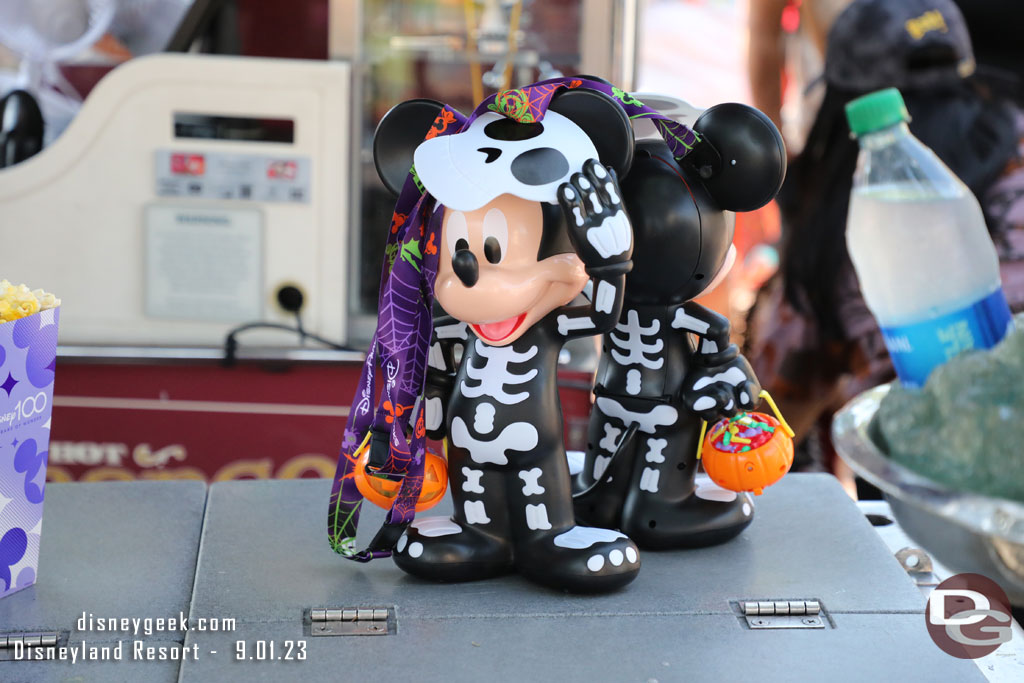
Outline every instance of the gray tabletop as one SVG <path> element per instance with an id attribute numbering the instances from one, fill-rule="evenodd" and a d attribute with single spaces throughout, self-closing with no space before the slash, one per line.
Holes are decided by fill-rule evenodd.
<path id="1" fill-rule="evenodd" d="M 973 664 L 945 656 L 928 639 L 923 619 L 924 600 L 865 519 L 830 476 L 791 475 L 758 499 L 754 524 L 733 542 L 711 549 L 643 554 L 640 578 L 620 592 L 603 596 L 574 596 L 537 587 L 514 575 L 491 581 L 454 585 L 431 584 L 405 575 L 386 559 L 364 565 L 346 561 L 327 548 L 325 525 L 329 480 L 225 482 L 206 488 L 199 482 L 151 482 L 48 485 L 38 584 L 0 601 L 0 632 L 60 632 L 63 645 L 109 647 L 125 642 L 124 662 L 0 662 L 1 681 L 231 681 L 415 677 L 419 680 L 673 681 L 750 677 L 780 681 L 815 673 L 831 680 L 981 680 Z M 397 615 L 397 633 L 378 637 L 313 637 L 307 617 L 311 607 L 387 606 Z M 821 601 L 826 628 L 815 630 L 750 630 L 738 612 L 737 603 L 756 599 Z M 191 630 L 133 634 L 76 628 L 83 613 L 105 618 L 171 618 L 183 612 L 189 615 Z M 133 661 L 132 646 L 137 639 L 147 648 L 186 648 L 198 658 L 182 661 Z M 360 541 L 365 543 L 383 519 L 383 510 L 365 514 Z M 199 619 L 236 620 L 227 631 L 198 631 Z"/>
<path id="2" fill-rule="evenodd" d="M 606 596 L 575 596 L 539 588 L 515 576 L 454 586 L 426 582 L 405 575 L 387 559 L 361 565 L 341 559 L 327 547 L 325 524 L 329 480 L 225 482 L 210 487 L 191 613 L 195 617 L 236 618 L 238 629 L 229 633 L 187 633 L 186 644 L 198 647 L 199 659 L 182 663 L 181 680 L 275 680 L 415 677 L 420 680 L 557 680 L 561 681 L 734 679 L 751 674 L 769 680 L 792 680 L 796 675 L 827 674 L 829 680 L 983 680 L 973 664 L 946 656 L 927 637 L 922 596 L 860 512 L 831 476 L 791 475 L 757 499 L 755 522 L 738 539 L 717 548 L 642 554 L 641 576 L 622 591 Z M 377 637 L 310 637 L 305 615 L 311 607 L 392 606 L 397 614 L 397 634 Z M 819 599 L 825 611 L 826 628 L 818 630 L 750 630 L 735 605 L 749 599 L 794 600 Z M 302 641 L 305 660 L 257 660 L 258 647 L 279 657 Z M 360 541 L 365 543 L 382 521 L 383 511 L 365 516 Z"/>
<path id="3" fill-rule="evenodd" d="M 144 648 L 170 648 L 184 645 L 184 631 L 157 630 L 155 622 L 139 622 L 139 633 L 114 631 L 76 628 L 82 615 L 111 619 L 175 618 L 188 613 L 206 497 L 206 486 L 201 482 L 121 482 L 50 484 L 46 487 L 37 584 L 0 600 L 0 634 L 38 632 L 59 633 L 61 646 L 107 648 L 113 658 L 115 645 L 122 643 L 122 661 L 0 661 L 0 681 L 176 681 L 180 670 L 178 661 L 134 660 L 134 640 L 142 641 Z"/>

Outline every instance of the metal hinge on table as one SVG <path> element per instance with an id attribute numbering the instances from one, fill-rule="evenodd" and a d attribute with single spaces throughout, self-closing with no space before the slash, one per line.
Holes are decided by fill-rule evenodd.
<path id="1" fill-rule="evenodd" d="M 56 647 L 60 639 L 60 634 L 56 632 L 16 632 L 14 633 L 0 633 L 0 661 L 15 659 L 16 649 L 24 653 L 20 646 L 27 648 L 44 647 Z"/>
<path id="2" fill-rule="evenodd" d="M 743 601 L 739 603 L 740 607 L 748 625 L 752 629 L 788 629 L 797 628 L 808 629 L 825 628 L 820 602 L 816 600 L 791 600 L 787 601 Z"/>
<path id="3" fill-rule="evenodd" d="M 393 607 L 381 607 L 342 608 L 314 608 L 310 610 L 310 636 L 365 635 L 390 635 L 397 631 L 397 618 Z"/>

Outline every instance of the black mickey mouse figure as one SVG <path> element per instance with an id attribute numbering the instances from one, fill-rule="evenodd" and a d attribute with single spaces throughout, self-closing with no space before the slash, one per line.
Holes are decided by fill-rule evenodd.
<path id="1" fill-rule="evenodd" d="M 752 520 L 753 504 L 749 494 L 726 491 L 697 476 L 701 423 L 755 408 L 761 390 L 749 364 L 730 340 L 728 319 L 691 301 L 717 283 L 732 264 L 733 223 L 727 211 L 751 211 L 769 202 L 780 189 L 786 166 L 783 142 L 773 123 L 759 111 L 740 104 L 722 104 L 705 111 L 693 125 L 702 140 L 680 161 L 661 140 L 638 141 L 633 164 L 621 187 L 634 235 L 633 268 L 627 278 L 624 306 L 616 328 L 604 336 L 585 457 L 574 481 L 576 515 L 579 522 L 620 529 L 645 549 L 685 548 L 721 543 L 739 534 Z"/>
<path id="2" fill-rule="evenodd" d="M 540 86 L 504 94 L 503 105 L 481 114 L 459 133 L 423 140 L 443 105 L 420 99 L 398 105 L 380 122 L 374 142 L 375 160 L 384 183 L 397 192 L 411 166 L 419 183 L 445 210 L 437 248 L 438 266 L 433 292 L 445 315 L 435 317 L 423 405 L 426 434 L 434 439 L 447 438 L 449 479 L 454 507 L 453 516 L 416 519 L 396 541 L 393 558 L 409 574 L 438 581 L 468 581 L 515 571 L 540 584 L 579 593 L 617 589 L 633 580 L 640 568 L 637 546 L 622 532 L 576 524 L 556 380 L 558 353 L 567 339 L 606 333 L 619 321 L 626 275 L 631 266 L 632 234 L 617 178 L 629 169 L 634 149 L 633 131 L 624 110 L 609 95 L 583 87 Z M 589 282 L 594 293 L 590 304 L 569 306 Z M 534 94 L 548 102 L 541 116 L 534 115 Z M 387 436 L 376 439 L 386 453 Z"/>

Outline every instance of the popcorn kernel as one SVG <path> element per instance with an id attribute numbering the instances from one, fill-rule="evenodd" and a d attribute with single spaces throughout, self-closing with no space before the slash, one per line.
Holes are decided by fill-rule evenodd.
<path id="1" fill-rule="evenodd" d="M 0 324 L 5 322 L 14 321 L 32 315 L 42 310 L 47 310 L 58 307 L 62 302 L 52 294 L 44 292 L 42 289 L 30 290 L 23 284 L 17 286 L 4 279 L 0 279 Z"/>

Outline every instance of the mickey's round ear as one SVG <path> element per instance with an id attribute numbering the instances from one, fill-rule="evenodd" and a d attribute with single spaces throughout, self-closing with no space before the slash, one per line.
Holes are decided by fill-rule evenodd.
<path id="1" fill-rule="evenodd" d="M 413 163 L 414 152 L 417 146 L 422 143 L 443 105 L 439 102 L 428 99 L 413 99 L 398 104 L 385 114 L 378 125 L 374 134 L 373 149 L 374 162 L 379 176 L 387 188 L 396 195 L 400 194 Z"/>
<path id="2" fill-rule="evenodd" d="M 770 119 L 757 109 L 737 103 L 714 105 L 698 118 L 693 127 L 709 145 L 711 149 L 700 150 L 701 145 L 683 159 L 683 163 L 694 166 L 710 194 L 723 209 L 740 212 L 758 209 L 772 200 L 781 188 L 786 173 L 786 153 L 781 135 Z"/>
<path id="3" fill-rule="evenodd" d="M 594 144 L 602 163 L 613 168 L 620 179 L 625 177 L 632 163 L 634 143 L 633 131 L 627 114 L 612 98 L 600 92 L 584 88 L 578 88 L 569 90 L 561 90 L 552 99 L 548 108 L 568 118 L 581 128 Z"/>

